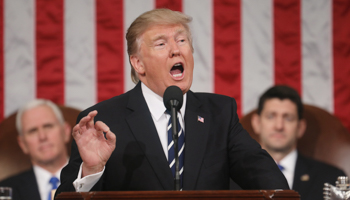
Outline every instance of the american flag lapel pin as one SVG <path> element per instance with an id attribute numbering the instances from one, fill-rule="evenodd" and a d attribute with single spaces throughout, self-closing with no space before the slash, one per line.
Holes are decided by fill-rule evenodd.
<path id="1" fill-rule="evenodd" d="M 202 123 L 204 123 L 204 118 L 200 116 L 198 116 L 197 120 Z"/>

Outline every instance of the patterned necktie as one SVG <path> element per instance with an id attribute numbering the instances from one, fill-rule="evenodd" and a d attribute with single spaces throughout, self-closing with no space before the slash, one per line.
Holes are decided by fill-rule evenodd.
<path id="1" fill-rule="evenodd" d="M 57 185 L 59 181 L 60 180 L 56 177 L 52 177 L 49 181 L 49 182 L 52 186 L 51 190 L 50 191 L 48 196 L 48 200 L 51 200 L 51 191 L 55 189 L 57 189 Z"/>
<path id="2" fill-rule="evenodd" d="M 177 124 L 178 136 L 178 150 L 179 164 L 180 184 L 180 191 L 182 188 L 182 178 L 184 167 L 183 169 L 184 163 L 184 152 L 185 142 L 184 131 L 179 122 L 179 119 Z M 168 135 L 168 158 L 169 166 L 172 172 L 174 177 L 175 177 L 175 154 L 173 136 L 172 131 L 172 124 L 171 122 L 172 118 L 170 114 L 170 118 L 169 120 L 167 129 Z M 169 114 L 171 113 L 167 111 L 168 115 Z"/>

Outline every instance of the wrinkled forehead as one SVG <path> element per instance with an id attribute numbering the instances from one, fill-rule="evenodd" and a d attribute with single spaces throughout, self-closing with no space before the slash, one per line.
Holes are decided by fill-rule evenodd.
<path id="1" fill-rule="evenodd" d="M 159 39 L 163 39 L 167 37 L 167 33 L 166 32 L 156 31 L 159 30 L 166 29 L 170 28 L 175 27 L 174 36 L 185 35 L 185 36 L 191 43 L 191 34 L 181 23 L 175 24 L 165 24 L 159 23 L 157 24 L 153 24 L 149 26 L 148 27 L 148 28 L 144 30 L 142 34 L 140 34 L 136 40 L 137 46 L 138 46 L 138 50 L 139 52 L 142 42 L 143 42 L 147 39 L 150 39 L 150 42 L 155 41 Z"/>
<path id="2" fill-rule="evenodd" d="M 159 39 L 163 39 L 167 37 L 168 35 L 168 34 L 173 36 L 176 37 L 180 35 L 185 35 L 187 38 L 188 36 L 187 32 L 183 26 L 179 26 L 180 25 L 176 26 L 160 26 L 154 27 L 150 29 L 142 35 L 149 34 L 151 40 L 154 41 Z M 162 31 L 158 31 L 158 30 L 162 30 L 160 29 L 168 30 L 163 32 Z M 170 31 L 171 33 L 168 32 Z M 175 29 L 172 29 L 173 28 Z"/>
<path id="3" fill-rule="evenodd" d="M 156 37 L 160 37 L 167 33 L 167 31 L 170 31 L 175 33 L 175 35 L 181 34 L 185 34 L 188 38 L 189 34 L 189 33 L 186 29 L 182 24 L 153 24 L 143 31 L 143 33 L 139 35 L 139 38 L 143 38 L 146 35 L 151 36 L 152 38 Z M 161 31 L 164 30 L 166 31 Z"/>

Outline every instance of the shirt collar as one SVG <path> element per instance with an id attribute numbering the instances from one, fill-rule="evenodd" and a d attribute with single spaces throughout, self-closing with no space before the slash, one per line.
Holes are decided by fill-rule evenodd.
<path id="1" fill-rule="evenodd" d="M 166 106 L 165 108 L 163 101 L 163 98 L 159 96 L 159 95 L 155 93 L 150 89 L 143 83 L 141 83 L 141 89 L 144 97 L 152 116 L 153 116 L 156 121 L 158 121 L 162 116 L 166 110 Z M 183 95 L 183 104 L 180 110 L 181 116 L 184 116 L 185 114 L 187 97 L 187 93 Z"/>
<path id="2" fill-rule="evenodd" d="M 61 171 L 65 166 L 67 164 L 68 164 L 68 160 L 67 163 L 58 170 L 58 171 L 53 174 L 51 173 L 45 169 L 37 165 L 33 165 L 33 169 L 36 176 L 40 174 L 41 175 L 36 178 L 46 183 L 47 182 L 48 184 L 48 182 L 52 176 L 54 176 L 58 178 L 59 179 L 60 179 L 60 175 Z"/>
<path id="3" fill-rule="evenodd" d="M 34 164 L 33 169 L 37 178 L 39 184 L 47 185 L 45 184 L 49 183 L 50 178 L 53 176 L 50 172 L 39 166 L 35 165 Z M 58 178 L 60 177 L 58 176 L 57 176 Z M 56 177 L 56 174 L 55 175 Z"/>
<path id="4" fill-rule="evenodd" d="M 286 170 L 291 171 L 289 170 L 294 171 L 294 167 L 297 159 L 297 150 L 295 149 L 282 159 L 279 163 L 281 165 L 282 165 Z"/>

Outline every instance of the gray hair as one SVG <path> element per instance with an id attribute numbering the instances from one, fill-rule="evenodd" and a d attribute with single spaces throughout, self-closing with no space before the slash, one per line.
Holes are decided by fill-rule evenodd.
<path id="1" fill-rule="evenodd" d="M 19 135 L 22 135 L 22 117 L 23 115 L 27 110 L 41 106 L 47 106 L 52 109 L 53 112 L 56 117 L 60 123 L 61 124 L 65 123 L 64 122 L 63 114 L 62 113 L 58 106 L 56 104 L 49 100 L 43 99 L 36 99 L 27 103 L 18 110 L 16 118 L 16 127 Z"/>

